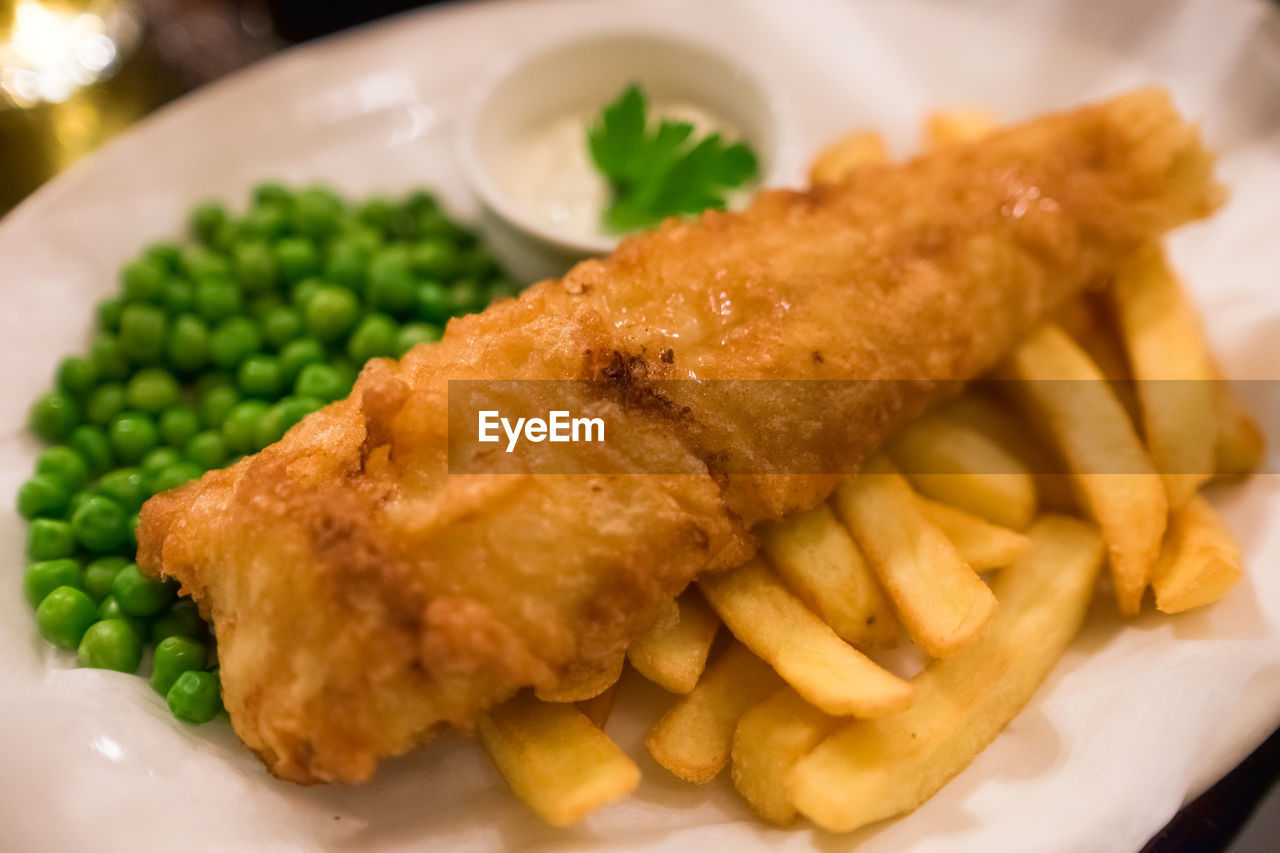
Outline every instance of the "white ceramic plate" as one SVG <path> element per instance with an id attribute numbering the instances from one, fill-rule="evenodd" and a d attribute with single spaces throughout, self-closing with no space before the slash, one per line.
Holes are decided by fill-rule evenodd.
<path id="1" fill-rule="evenodd" d="M 1210 332 L 1231 376 L 1274 374 L 1280 321 L 1280 239 L 1280 16 L 1260 0 L 973 2 L 902 0 L 839 3 L 528 1 L 444 6 L 287 53 L 172 106 L 60 177 L 0 223 L 0 381 L 10 404 L 0 416 L 0 495 L 12 495 L 29 471 L 37 445 L 21 429 L 26 402 L 46 387 L 57 357 L 78 345 L 89 328 L 92 303 L 112 289 L 118 265 L 150 239 L 175 232 L 191 202 L 213 194 L 241 204 L 255 179 L 325 180 L 352 194 L 435 186 L 457 213 L 474 214 L 451 151 L 452 128 L 467 84 L 506 52 L 558 34 L 633 23 L 681 30 L 737 53 L 787 92 L 795 116 L 796 166 L 823 140 L 857 125 L 879 126 L 902 153 L 910 150 L 920 118 L 934 105 L 980 104 L 1012 119 L 1149 83 L 1167 85 L 1222 153 L 1222 175 L 1234 188 L 1233 200 L 1213 222 L 1180 232 L 1171 248 L 1206 313 Z M 1078 642 L 1028 708 L 966 772 L 914 815 L 842 839 L 803 826 L 786 833 L 760 828 L 724 781 L 699 789 L 679 783 L 643 756 L 642 731 L 663 700 L 658 691 L 628 680 L 610 731 L 641 763 L 646 779 L 636 794 L 567 831 L 545 828 L 509 796 L 478 750 L 453 738 L 384 765 L 376 781 L 362 787 L 302 789 L 270 779 L 224 725 L 189 728 L 174 721 L 141 678 L 80 669 L 39 641 L 20 591 L 22 524 L 13 514 L 0 518 L 6 581 L 0 588 L 0 846 L 13 850 L 333 849 L 686 847 L 894 850 L 1133 850 L 1190 795 L 1223 774 L 1280 721 L 1280 485 L 1269 475 L 1216 497 L 1248 553 L 1252 576 L 1217 607 L 1171 620 L 1150 615 L 1123 625 L 1101 604 Z"/>

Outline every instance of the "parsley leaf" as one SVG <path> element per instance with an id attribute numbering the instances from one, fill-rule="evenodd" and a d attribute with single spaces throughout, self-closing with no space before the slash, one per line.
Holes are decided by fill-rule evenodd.
<path id="1" fill-rule="evenodd" d="M 695 141 L 691 123 L 664 119 L 652 126 L 644 93 L 633 83 L 613 102 L 605 107 L 597 120 L 588 128 L 587 143 L 593 162 L 609 183 L 612 199 L 601 218 L 606 229 L 615 234 L 651 226 L 670 216 L 696 214 L 708 209 L 724 209 L 728 192 L 755 177 L 758 167 L 754 152 L 744 143 L 728 143 L 716 132 Z"/>

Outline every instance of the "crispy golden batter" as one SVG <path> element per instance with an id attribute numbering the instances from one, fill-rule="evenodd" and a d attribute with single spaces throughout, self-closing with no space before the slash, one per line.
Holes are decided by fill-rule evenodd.
<path id="1" fill-rule="evenodd" d="M 1159 232 L 1209 212 L 1216 201 L 1208 154 L 1159 92 L 1142 92 L 1070 114 L 1043 118 L 970 144 L 943 148 L 904 165 L 866 166 L 843 185 L 763 193 L 746 212 L 709 214 L 629 240 L 608 260 L 592 261 L 484 312 L 451 323 L 443 342 L 367 366 L 350 398 L 313 414 L 265 452 L 146 503 L 139 532 L 141 565 L 179 579 L 216 629 L 225 701 L 238 734 L 278 776 L 300 782 L 363 780 L 372 775 L 378 758 L 406 751 L 443 723 L 469 727 L 478 712 L 525 686 L 560 689 L 607 667 L 697 573 L 743 562 L 754 550 L 753 525 L 817 503 L 834 487 L 836 476 L 748 476 L 785 457 L 796 471 L 849 471 L 894 428 L 948 391 L 947 383 L 978 375 L 1074 293 L 1102 279 L 1118 257 Z M 581 391 L 581 405 L 607 417 L 609 444 L 556 446 L 585 471 L 692 471 L 688 475 L 447 474 L 447 380 L 451 378 L 603 379 Z M 928 379 L 939 383 L 814 384 L 812 394 L 774 384 L 653 386 L 654 379 Z M 511 463 L 499 453 L 469 459 L 473 472 Z"/>

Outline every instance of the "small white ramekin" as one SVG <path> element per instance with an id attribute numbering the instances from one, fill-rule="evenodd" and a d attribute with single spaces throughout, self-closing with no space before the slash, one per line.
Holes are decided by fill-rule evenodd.
<path id="1" fill-rule="evenodd" d="M 780 101 L 768 85 L 737 60 L 684 36 L 652 31 L 608 31 L 541 46 L 504 63 L 482 79 L 469 91 L 459 130 L 458 152 L 466 177 L 482 205 L 482 227 L 509 270 L 519 278 L 530 280 L 561 275 L 574 261 L 610 252 L 621 239 L 613 235 L 584 236 L 562 232 L 526 212 L 505 193 L 494 172 L 499 157 L 522 135 L 556 117 L 577 112 L 598 110 L 618 96 L 629 83 L 638 83 L 653 101 L 682 101 L 697 104 L 736 127 L 758 156 L 760 186 L 773 185 L 785 170 L 786 126 Z"/>

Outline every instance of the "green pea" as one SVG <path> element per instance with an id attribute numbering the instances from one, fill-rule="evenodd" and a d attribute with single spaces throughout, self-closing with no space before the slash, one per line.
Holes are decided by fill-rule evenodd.
<path id="1" fill-rule="evenodd" d="M 330 245 L 328 261 L 325 267 L 325 275 L 327 279 L 355 291 L 362 290 L 366 283 L 372 252 L 363 241 L 344 237 Z"/>
<path id="2" fill-rule="evenodd" d="M 336 287 L 322 287 L 305 305 L 305 321 L 308 333 L 322 341 L 333 341 L 342 337 L 354 326 L 359 316 L 359 303 L 354 293 L 344 288 Z"/>
<path id="3" fill-rule="evenodd" d="M 220 226 L 228 220 L 228 214 L 224 206 L 219 202 L 211 200 L 200 203 L 192 208 L 189 221 L 189 226 L 192 236 L 207 244 L 211 242 Z"/>
<path id="4" fill-rule="evenodd" d="M 373 259 L 369 267 L 367 297 L 372 307 L 400 317 L 414 308 L 416 295 L 416 285 L 407 252 L 399 245 L 381 250 Z"/>
<path id="5" fill-rule="evenodd" d="M 138 465 L 142 474 L 146 476 L 153 476 L 169 466 L 182 460 L 182 454 L 177 448 L 166 446 L 157 446 L 146 453 Z"/>
<path id="6" fill-rule="evenodd" d="M 234 377 L 230 372 L 210 370 L 202 373 L 196 380 L 196 392 L 201 395 L 216 387 L 234 386 Z"/>
<path id="7" fill-rule="evenodd" d="M 450 298 L 452 306 L 452 313 L 457 316 L 475 312 L 483 309 L 487 302 L 487 296 L 484 291 L 473 279 L 459 279 L 453 283 L 450 289 Z"/>
<path id="8" fill-rule="evenodd" d="M 69 522 L 44 518 L 35 518 L 29 524 L 27 533 L 26 552 L 29 558 L 36 561 L 45 561 L 74 556 L 77 549 L 75 537 Z"/>
<path id="9" fill-rule="evenodd" d="M 106 332 L 98 332 L 91 340 L 89 356 L 94 365 L 99 380 L 123 380 L 129 374 L 129 365 L 117 336 Z"/>
<path id="10" fill-rule="evenodd" d="M 71 500 L 72 492 L 63 479 L 56 475 L 38 473 L 20 486 L 17 495 L 17 506 L 20 516 L 29 520 L 40 516 L 59 517 L 65 515 Z"/>
<path id="11" fill-rule="evenodd" d="M 247 400 L 236 405 L 224 421 L 221 428 L 222 435 L 227 449 L 233 454 L 245 454 L 258 449 L 256 438 L 260 422 L 270 407 L 264 400 Z"/>
<path id="12" fill-rule="evenodd" d="M 151 414 L 158 414 L 177 403 L 180 391 L 179 384 L 172 374 L 162 368 L 147 368 L 139 371 L 131 378 L 126 386 L 126 401 L 129 407 Z"/>
<path id="13" fill-rule="evenodd" d="M 86 566 L 83 573 L 83 588 L 92 600 L 99 605 L 110 594 L 115 577 L 130 561 L 122 556 L 103 556 L 95 559 Z"/>
<path id="14" fill-rule="evenodd" d="M 126 263 L 121 270 L 120 277 L 123 295 L 126 302 L 160 302 L 166 278 L 166 270 L 163 265 L 145 258 Z"/>
<path id="15" fill-rule="evenodd" d="M 290 297 L 292 303 L 300 312 L 305 312 L 308 305 L 315 294 L 325 287 L 324 282 L 316 278 L 307 278 L 293 286 Z"/>
<path id="16" fill-rule="evenodd" d="M 113 297 L 99 302 L 95 310 L 98 323 L 101 328 L 109 332 L 113 332 L 118 330 L 124 305 L 124 299 Z"/>
<path id="17" fill-rule="evenodd" d="M 292 193 L 282 184 L 268 181 L 256 184 L 252 190 L 252 198 L 254 206 L 274 205 L 291 206 L 293 201 Z"/>
<path id="18" fill-rule="evenodd" d="M 288 343 L 280 352 L 280 362 L 283 381 L 287 384 L 292 384 L 305 366 L 309 364 L 324 362 L 326 354 L 323 344 L 313 338 L 301 338 Z"/>
<path id="19" fill-rule="evenodd" d="M 73 514 L 71 520 L 72 529 L 76 539 L 88 550 L 99 553 L 112 551 L 125 543 L 129 537 L 129 516 L 118 502 L 106 496 L 91 496 L 80 504 Z"/>
<path id="20" fill-rule="evenodd" d="M 320 408 L 324 404 L 320 399 L 303 397 L 286 397 L 271 407 L 260 422 L 256 436 L 256 442 L 259 447 L 264 447 L 282 438 L 289 429 L 304 418 L 308 414 Z"/>
<path id="21" fill-rule="evenodd" d="M 34 562 L 27 567 L 23 576 L 23 591 L 28 602 L 33 608 L 37 607 L 53 589 L 65 586 L 79 588 L 84 586 L 83 572 L 78 561 L 64 558 Z"/>
<path id="22" fill-rule="evenodd" d="M 237 382 L 245 396 L 274 399 L 279 396 L 284 386 L 279 360 L 271 356 L 255 355 L 244 360 L 237 373 Z"/>
<path id="23" fill-rule="evenodd" d="M 125 467 L 108 472 L 100 478 L 97 489 L 105 496 L 115 501 L 128 512 L 136 512 L 150 495 L 145 474 L 139 468 Z"/>
<path id="24" fill-rule="evenodd" d="M 146 619 L 130 616 L 122 609 L 118 600 L 114 593 L 110 593 L 98 604 L 98 620 L 107 620 L 116 619 L 124 621 L 132 627 L 139 639 L 145 638 L 148 634 L 148 624 Z"/>
<path id="25" fill-rule="evenodd" d="M 36 473 L 54 475 L 60 477 L 71 491 L 79 490 L 85 486 L 89 477 L 89 468 L 83 457 L 72 448 L 64 446 L 45 448 L 37 457 Z"/>
<path id="26" fill-rule="evenodd" d="M 191 282 L 181 278 L 171 277 L 165 282 L 161 298 L 161 303 L 167 312 L 172 316 L 187 314 L 195 310 L 195 285 Z"/>
<path id="27" fill-rule="evenodd" d="M 300 192 L 295 198 L 293 226 L 298 233 L 318 241 L 329 237 L 339 229 L 344 211 L 342 201 L 330 191 L 317 187 L 310 187 Z"/>
<path id="28" fill-rule="evenodd" d="M 224 320 L 215 327 L 211 336 L 209 349 L 210 359 L 215 365 L 225 369 L 234 369 L 247 357 L 261 348 L 263 342 L 262 333 L 258 325 L 251 319 L 241 316 L 235 316 Z"/>
<path id="29" fill-rule="evenodd" d="M 439 341 L 442 335 L 440 328 L 432 324 L 424 323 L 410 323 L 400 328 L 396 338 L 396 356 L 402 356 L 419 344 Z"/>
<path id="30" fill-rule="evenodd" d="M 188 461 L 182 461 L 169 466 L 158 473 L 152 480 L 150 484 L 154 494 L 174 489 L 200 477 L 204 473 L 199 465 Z"/>
<path id="31" fill-rule="evenodd" d="M 137 303 L 126 306 L 122 314 L 119 338 L 120 349 L 124 356 L 135 364 L 145 365 L 158 363 L 163 356 L 167 329 L 166 316 L 161 308 L 149 304 Z"/>
<path id="32" fill-rule="evenodd" d="M 201 426 L 199 414 L 192 406 L 178 406 L 167 410 L 161 414 L 158 424 L 160 435 L 165 444 L 172 448 L 182 448 L 199 431 Z"/>
<path id="33" fill-rule="evenodd" d="M 125 409 L 126 403 L 126 394 L 124 386 L 117 383 L 105 383 L 93 391 L 86 402 L 85 409 L 86 419 L 92 424 L 103 426 L 109 423 Z"/>
<path id="34" fill-rule="evenodd" d="M 268 245 L 264 242 L 250 242 L 235 246 L 233 250 L 234 267 L 242 288 L 247 293 L 258 293 L 269 290 L 275 285 L 275 261 Z"/>
<path id="35" fill-rule="evenodd" d="M 317 398 L 327 402 L 339 399 L 345 396 L 351 389 L 350 383 L 344 382 L 345 378 L 339 371 L 327 364 L 318 363 L 308 365 L 300 372 L 294 387 L 295 395 Z"/>
<path id="36" fill-rule="evenodd" d="M 111 618 L 96 622 L 87 629 L 78 646 L 77 661 L 81 667 L 104 669 L 128 673 L 136 672 L 140 665 L 142 656 L 142 641 L 136 626 L 123 619 Z"/>
<path id="37" fill-rule="evenodd" d="M 248 307 L 248 315 L 259 324 L 263 324 L 268 316 L 274 311 L 285 306 L 285 302 L 280 293 L 271 292 L 254 296 Z"/>
<path id="38" fill-rule="evenodd" d="M 220 385 L 208 389 L 200 395 L 197 407 L 200 413 L 203 424 L 208 428 L 220 428 L 227 415 L 239 400 L 240 396 L 236 387 L 232 385 Z"/>
<path id="39" fill-rule="evenodd" d="M 320 260 L 315 245 L 304 237 L 290 237 L 279 240 L 274 247 L 275 261 L 279 275 L 286 283 L 293 284 L 318 273 L 320 269 Z"/>
<path id="40" fill-rule="evenodd" d="M 497 263 L 489 253 L 480 247 L 471 247 L 458 254 L 456 258 L 456 271 L 462 275 L 478 281 L 487 280 L 498 271 Z"/>
<path id="41" fill-rule="evenodd" d="M 195 309 L 198 316 L 207 322 L 212 324 L 237 314 L 242 310 L 242 302 L 241 293 L 230 278 L 221 276 L 207 276 L 196 280 L 195 297 Z"/>
<path id="42" fill-rule="evenodd" d="M 392 318 L 378 314 L 368 314 L 360 323 L 352 334 L 347 345 L 347 353 L 354 363 L 362 364 L 372 358 L 395 356 L 397 351 L 396 344 L 398 328 Z"/>
<path id="43" fill-rule="evenodd" d="M 76 649 L 85 633 L 96 620 L 96 609 L 89 597 L 83 590 L 70 586 L 60 586 L 48 593 L 36 609 L 36 623 L 42 637 L 57 647 L 67 650 Z"/>
<path id="44" fill-rule="evenodd" d="M 248 212 L 243 221 L 242 235 L 247 238 L 256 238 L 260 240 L 273 241 L 285 236 L 292 229 L 291 205 L 274 203 L 258 206 Z M 272 259 L 274 265 L 275 255 L 273 250 Z"/>
<path id="45" fill-rule="evenodd" d="M 158 430 L 153 420 L 144 413 L 127 411 L 115 417 L 110 423 L 107 433 L 116 458 L 127 465 L 138 462 L 144 454 L 159 442 Z"/>
<path id="46" fill-rule="evenodd" d="M 40 438 L 50 442 L 60 442 L 67 438 L 74 427 L 80 423 L 80 411 L 72 397 L 60 391 L 47 392 L 36 400 L 29 409 L 28 418 L 28 425 L 31 431 Z"/>
<path id="47" fill-rule="evenodd" d="M 441 210 L 417 212 L 415 216 L 416 220 L 415 236 L 421 239 L 442 238 L 452 243 L 471 245 L 475 239 L 472 234 L 447 217 Z"/>
<path id="48" fill-rule="evenodd" d="M 185 451 L 187 458 L 197 465 L 206 470 L 219 467 L 225 463 L 228 455 L 227 446 L 220 431 L 206 430 L 193 437 L 187 445 Z"/>
<path id="49" fill-rule="evenodd" d="M 121 568 L 113 580 L 111 592 L 123 612 L 134 617 L 149 617 L 163 610 L 173 598 L 173 591 L 168 584 L 141 573 L 135 563 L 131 563 Z"/>
<path id="50" fill-rule="evenodd" d="M 278 350 L 301 335 L 303 330 L 303 325 L 300 313 L 292 308 L 281 306 L 273 309 L 264 316 L 263 323 L 263 331 L 265 339 L 270 345 Z"/>
<path id="51" fill-rule="evenodd" d="M 159 643 L 168 637 L 186 637 L 201 641 L 208 633 L 207 625 L 201 617 L 195 602 L 187 597 L 174 602 L 168 610 L 153 619 L 150 628 L 150 638 L 153 643 Z"/>
<path id="52" fill-rule="evenodd" d="M 85 462 L 90 474 L 99 474 L 111 466 L 114 461 L 113 453 L 105 431 L 99 426 L 84 424 L 73 429 L 68 444 Z"/>
<path id="53" fill-rule="evenodd" d="M 167 704 L 174 717 L 191 724 L 202 724 L 214 718 L 221 709 L 221 696 L 218 678 L 212 673 L 200 671 L 185 671 L 177 678 L 166 695 Z"/>
<path id="54" fill-rule="evenodd" d="M 57 384 L 60 389 L 70 395 L 77 396 L 86 394 L 95 386 L 98 377 L 94 364 L 91 358 L 84 356 L 70 356 L 65 358 L 60 362 L 57 372 Z"/>
<path id="55" fill-rule="evenodd" d="M 437 281 L 425 281 L 418 286 L 416 297 L 416 313 L 419 319 L 442 326 L 452 315 L 453 303 L 448 289 L 441 283 Z"/>
<path id="56" fill-rule="evenodd" d="M 360 222 L 381 232 L 385 233 L 389 228 L 395 212 L 395 206 L 388 200 L 384 198 L 372 198 L 363 203 L 358 211 L 357 217 Z"/>
<path id="57" fill-rule="evenodd" d="M 157 263 L 167 272 L 172 273 L 179 269 L 181 254 L 179 246 L 171 241 L 161 240 L 151 244 L 144 249 L 143 257 Z"/>
<path id="58" fill-rule="evenodd" d="M 454 246 L 446 240 L 437 238 L 415 242 L 408 251 L 408 261 L 414 273 L 421 277 L 437 279 L 452 277 L 459 270 L 459 256 Z"/>
<path id="59" fill-rule="evenodd" d="M 156 645 L 150 682 L 153 688 L 162 695 L 166 695 L 172 686 L 183 673 L 191 671 L 202 671 L 206 665 L 207 652 L 203 644 L 189 637 L 171 636 L 162 640 Z"/>
<path id="60" fill-rule="evenodd" d="M 165 347 L 166 356 L 170 366 L 181 373 L 189 374 L 199 369 L 207 362 L 209 347 L 209 331 L 205 323 L 198 317 L 193 314 L 182 314 L 175 318 L 169 329 Z"/>
<path id="61" fill-rule="evenodd" d="M 195 281 L 207 278 L 229 279 L 232 273 L 231 264 L 226 257 L 199 244 L 191 244 L 181 248 L 179 265 L 181 272 L 188 278 Z"/>

